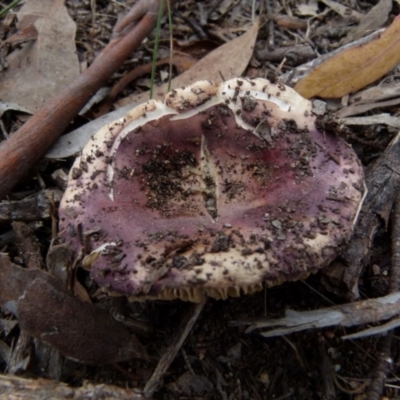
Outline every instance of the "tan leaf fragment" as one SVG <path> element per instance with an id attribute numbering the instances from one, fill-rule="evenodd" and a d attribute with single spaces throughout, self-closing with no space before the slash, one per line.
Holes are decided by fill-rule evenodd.
<path id="1" fill-rule="evenodd" d="M 62 0 L 29 0 L 21 9 L 18 14 L 18 30 L 24 30 L 33 25 L 38 33 L 37 40 L 24 44 L 21 49 L 16 49 L 7 58 L 9 68 L 0 75 L 0 98 L 6 102 L 18 104 L 33 113 L 42 107 L 45 101 L 52 97 L 79 75 L 79 64 L 76 52 L 75 41 L 76 25 L 69 16 Z"/>
<path id="2" fill-rule="evenodd" d="M 351 97 L 351 102 L 358 103 L 356 104 L 367 103 L 382 100 L 384 100 L 395 97 L 400 96 L 400 83 L 395 81 L 391 81 L 384 84 L 380 84 L 376 86 L 370 87 L 361 91 L 357 92 L 354 96 Z"/>
<path id="3" fill-rule="evenodd" d="M 323 3 L 344 18 L 350 18 L 350 17 L 356 20 L 360 20 L 363 16 L 363 14 L 344 5 L 336 1 L 330 0 L 319 0 Z"/>
<path id="4" fill-rule="evenodd" d="M 347 35 L 343 43 L 344 44 L 349 43 L 360 38 L 365 35 L 370 33 L 383 26 L 386 22 L 389 14 L 392 8 L 392 0 L 380 0 L 361 20 L 359 25 L 351 30 Z"/>
<path id="5" fill-rule="evenodd" d="M 380 102 L 371 103 L 363 104 L 353 104 L 347 107 L 340 109 L 337 115 L 342 118 L 364 113 L 368 111 L 372 110 L 376 108 L 381 108 L 394 106 L 400 104 L 400 98 L 396 98 L 391 100 Z"/>
<path id="6" fill-rule="evenodd" d="M 365 45 L 349 49 L 338 54 L 320 65 L 305 78 L 301 80 L 296 84 L 295 89 L 302 95 L 307 98 L 318 96 L 324 98 L 340 98 L 347 94 L 352 93 L 364 87 L 380 78 L 395 67 L 400 61 L 400 16 L 397 16 L 392 23 L 377 39 L 372 41 Z"/>
<path id="7" fill-rule="evenodd" d="M 302 16 L 317 16 L 318 14 L 318 3 L 316 0 L 312 0 L 308 2 L 306 3 L 308 4 L 303 3 L 297 4 L 295 10 L 295 14 Z"/>
<path id="8" fill-rule="evenodd" d="M 229 42 L 219 47 L 200 60 L 192 67 L 171 81 L 172 88 L 184 87 L 200 80 L 208 80 L 218 82 L 222 81 L 221 74 L 226 81 L 243 74 L 252 56 L 258 32 L 259 24 L 257 20 L 244 34 Z M 143 92 L 143 93 L 131 95 L 118 101 L 115 105 L 120 107 L 130 103 L 140 103 L 149 100 L 149 92 Z M 154 89 L 154 98 L 162 100 L 167 92 L 168 83 Z"/>

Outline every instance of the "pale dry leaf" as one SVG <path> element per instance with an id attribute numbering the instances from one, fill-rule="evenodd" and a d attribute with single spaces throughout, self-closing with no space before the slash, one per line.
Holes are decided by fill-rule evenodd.
<path id="1" fill-rule="evenodd" d="M 350 17 L 357 21 L 362 19 L 363 15 L 363 14 L 350 8 L 350 7 L 344 5 L 336 1 L 330 0 L 319 0 L 344 18 L 348 18 Z"/>
<path id="2" fill-rule="evenodd" d="M 389 27 L 376 39 L 364 45 L 349 49 L 340 53 L 326 61 L 316 68 L 305 78 L 301 80 L 296 84 L 295 89 L 302 95 L 307 98 L 318 96 L 324 98 L 339 98 L 356 91 L 379 79 L 396 66 L 400 61 L 400 16 L 397 16 Z"/>
<path id="3" fill-rule="evenodd" d="M 392 0 L 380 0 L 362 19 L 359 25 L 351 30 L 347 35 L 343 43 L 344 44 L 351 42 L 368 34 L 383 26 L 386 22 L 388 18 L 390 12 L 392 8 Z"/>
<path id="4" fill-rule="evenodd" d="M 113 122 L 120 118 L 124 117 L 128 111 L 138 105 L 137 103 L 132 103 L 127 105 L 91 121 L 67 134 L 61 136 L 56 142 L 48 151 L 45 156 L 46 158 L 53 159 L 59 159 L 72 156 L 80 152 L 93 135 L 105 125 Z"/>
<path id="5" fill-rule="evenodd" d="M 78 114 L 82 116 L 88 111 L 96 104 L 100 103 L 110 92 L 110 87 L 102 87 L 96 92 L 81 110 Z"/>
<path id="6" fill-rule="evenodd" d="M 375 124 L 384 124 L 396 128 L 400 128 L 400 117 L 393 116 L 387 113 L 383 113 L 375 115 L 362 117 L 350 117 L 341 119 L 341 122 L 347 125 L 367 125 L 369 126 Z"/>
<path id="7" fill-rule="evenodd" d="M 302 16 L 317 16 L 319 11 L 318 2 L 315 0 L 311 0 L 307 3 L 301 3 L 296 5 L 295 14 Z"/>
<path id="8" fill-rule="evenodd" d="M 257 20 L 244 34 L 229 42 L 219 47 L 200 60 L 190 68 L 172 80 L 171 87 L 176 88 L 187 86 L 199 80 L 208 80 L 218 82 L 222 80 L 221 75 L 226 80 L 242 75 L 246 68 L 252 56 L 258 32 L 259 24 Z M 149 92 L 143 92 L 145 93 L 135 94 L 119 100 L 116 104 L 117 108 L 131 103 L 140 103 L 149 100 Z M 154 98 L 162 100 L 167 92 L 169 86 L 165 84 L 154 89 Z"/>
<path id="9" fill-rule="evenodd" d="M 64 0 L 29 0 L 21 9 L 18 14 L 18 28 L 22 30 L 33 23 L 38 33 L 37 40 L 22 45 L 21 49 L 16 49 L 7 58 L 9 68 L 0 75 L 0 97 L 3 101 L 18 104 L 33 113 L 42 107 L 45 102 L 56 94 L 79 75 L 79 66 L 75 44 L 75 37 L 76 25 L 69 16 L 64 4 Z"/>
<path id="10" fill-rule="evenodd" d="M 19 111 L 21 112 L 28 113 L 29 115 L 30 111 L 24 107 L 21 106 L 21 105 L 13 103 L 9 103 L 1 101 L 0 102 L 0 117 L 2 117 L 5 112 L 9 110 Z"/>
<path id="11" fill-rule="evenodd" d="M 381 102 L 362 104 L 353 104 L 347 107 L 341 108 L 337 114 L 340 118 L 347 117 L 354 115 L 361 114 L 374 109 L 377 108 L 391 107 L 400 104 L 400 98 L 396 98 L 394 99 Z"/>
<path id="12" fill-rule="evenodd" d="M 351 102 L 359 104 L 373 102 L 387 99 L 400 96 L 400 83 L 393 81 L 387 84 L 380 84 L 376 86 L 367 88 L 367 89 L 358 92 L 353 96 L 351 98 Z"/>
<path id="13" fill-rule="evenodd" d="M 225 15 L 226 11 L 227 13 L 230 8 L 231 8 L 234 3 L 234 1 L 232 0 L 224 0 L 219 3 L 217 11 L 218 10 L 219 15 Z"/>
<path id="14" fill-rule="evenodd" d="M 379 298 L 357 301 L 352 303 L 335 306 L 328 308 L 322 308 L 314 310 L 300 312 L 289 309 L 285 311 L 285 316 L 281 318 L 273 318 L 263 319 L 246 323 L 246 321 L 233 321 L 230 326 L 239 326 L 250 325 L 245 332 L 250 333 L 257 329 L 261 329 L 272 328 L 272 330 L 259 333 L 265 337 L 271 337 L 284 335 L 309 329 L 322 328 L 330 326 L 343 326 L 347 327 L 354 326 L 381 321 L 397 316 L 400 302 L 400 293 L 396 292 Z"/>
<path id="15" fill-rule="evenodd" d="M 395 329 L 400 326 L 400 318 L 394 318 L 388 322 L 374 327 L 368 328 L 352 334 L 348 334 L 341 337 L 342 340 L 351 340 L 363 338 L 370 336 L 386 334 L 390 331 Z"/>

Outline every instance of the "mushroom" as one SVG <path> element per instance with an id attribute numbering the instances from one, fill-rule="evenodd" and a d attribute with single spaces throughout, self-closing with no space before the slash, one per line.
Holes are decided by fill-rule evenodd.
<path id="1" fill-rule="evenodd" d="M 356 154 L 344 140 L 331 133 L 324 121 L 312 114 L 312 104 L 287 86 L 264 79 L 246 79 L 238 78 L 218 84 L 203 81 L 170 92 L 163 102 L 151 100 L 133 109 L 123 118 L 102 128 L 85 147 L 70 171 L 68 185 L 60 206 L 60 237 L 71 243 L 83 266 L 91 270 L 92 277 L 102 287 L 133 299 L 174 299 L 200 301 L 205 295 L 221 299 L 260 290 L 264 283 L 269 286 L 304 278 L 329 264 L 337 255 L 341 246 L 349 239 L 362 200 L 363 172 Z"/>

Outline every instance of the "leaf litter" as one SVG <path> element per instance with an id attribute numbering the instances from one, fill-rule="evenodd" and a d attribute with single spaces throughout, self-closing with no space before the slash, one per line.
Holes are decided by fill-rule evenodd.
<path id="1" fill-rule="evenodd" d="M 37 32 L 37 38 L 20 49 L 16 49 L 7 57 L 8 67 L 0 76 L 0 97 L 3 102 L 15 103 L 34 114 L 47 100 L 56 94 L 64 87 L 75 79 L 80 74 L 80 68 L 76 52 L 75 41 L 76 26 L 69 16 L 63 0 L 29 0 L 20 10 L 17 15 L 18 21 L 18 30 L 22 31 L 34 26 Z"/>
<path id="2" fill-rule="evenodd" d="M 365 378 L 367 368 L 373 368 L 373 362 L 350 344 L 345 344 L 339 340 L 340 332 L 334 328 L 317 331 L 311 331 L 304 335 L 295 334 L 290 337 L 290 344 L 282 339 L 263 341 L 256 335 L 244 337 L 242 328 L 227 328 L 228 322 L 242 317 L 257 319 L 265 312 L 263 304 L 267 301 L 268 315 L 280 315 L 286 307 L 297 309 L 316 309 L 326 305 L 322 299 L 306 290 L 298 283 L 269 290 L 265 301 L 262 293 L 243 300 L 229 300 L 224 303 L 213 303 L 207 305 L 200 322 L 189 335 L 188 339 L 165 381 L 165 385 L 160 391 L 165 398 L 175 398 L 181 396 L 193 396 L 203 391 L 224 398 L 258 398 L 284 396 L 294 392 L 299 399 L 312 398 L 315 393 L 323 393 L 322 383 L 328 378 L 319 374 L 320 356 L 316 350 L 316 343 L 323 344 L 335 365 L 339 365 L 349 375 L 353 374 L 352 383 L 357 388 L 356 380 Z M 48 326 L 43 319 L 34 320 L 34 316 L 49 304 L 55 304 L 62 311 L 58 322 L 54 320 L 52 315 L 44 314 L 42 318 L 49 318 L 50 325 L 60 323 L 60 330 L 69 337 L 68 329 L 80 329 L 85 319 L 76 307 L 83 300 L 90 306 L 90 300 L 99 303 L 114 314 L 117 319 L 140 327 L 146 349 L 154 354 L 167 345 L 165 338 L 174 334 L 173 327 L 177 320 L 175 316 L 183 311 L 179 303 L 171 306 L 164 304 L 140 305 L 134 303 L 128 306 L 121 300 L 111 301 L 109 305 L 105 296 L 92 287 L 89 277 L 71 268 L 64 268 L 63 256 L 55 262 L 47 261 L 47 266 L 54 265 L 49 271 L 63 282 L 63 290 L 47 276 L 39 275 L 38 279 L 20 278 L 33 272 L 25 267 L 23 275 L 18 265 L 29 265 L 29 260 L 21 255 L 27 252 L 37 251 L 36 247 L 9 240 L 2 250 L 8 252 L 12 260 L 0 258 L 5 271 L 12 271 L 5 275 L 3 284 L 18 285 L 19 281 L 27 293 L 26 301 L 19 301 L 18 290 L 12 295 L 8 286 L 2 293 L 9 296 L 10 302 L 4 316 L 14 321 L 11 311 L 18 315 L 19 308 L 20 326 L 35 336 L 48 338 Z M 348 107 L 370 106 L 360 113 L 370 112 L 362 118 L 373 117 L 361 130 L 356 130 L 351 134 L 364 163 L 372 165 L 379 148 L 384 148 L 392 136 L 392 132 L 385 127 L 385 121 L 394 121 L 398 94 L 393 90 L 394 99 L 383 102 L 379 102 L 378 91 L 372 92 L 379 86 L 371 86 L 369 95 L 360 100 L 361 92 L 342 99 L 342 104 Z M 351 18 L 355 21 L 360 21 L 359 30 L 366 34 L 366 26 L 361 26 L 362 22 L 371 18 L 372 7 L 364 8 L 345 6 L 335 1 L 323 2 L 333 9 L 335 13 L 320 5 L 321 22 L 315 21 L 325 36 L 320 36 L 332 42 L 325 48 L 320 47 L 318 37 L 312 35 L 307 39 L 308 32 L 304 29 L 295 35 L 303 40 L 298 43 L 288 40 L 294 36 L 280 21 L 294 14 L 288 2 L 284 11 L 278 10 L 273 19 L 275 26 L 275 49 L 279 50 L 291 46 L 294 52 L 304 43 L 311 44 L 323 57 L 331 51 L 336 51 L 339 55 L 344 52 L 342 48 L 337 48 L 337 38 L 331 35 L 324 21 L 335 23 Z M 240 76 L 250 61 L 251 67 L 246 72 L 257 70 L 259 75 L 293 73 L 297 67 L 302 68 L 294 57 L 292 65 L 288 66 L 283 50 L 281 59 L 261 60 L 250 51 L 243 63 L 242 72 L 232 72 Z M 379 251 L 387 257 L 387 251 L 380 241 L 374 248 L 372 258 L 374 274 L 372 278 L 367 267 L 363 289 L 371 296 L 385 294 L 387 263 L 376 256 Z M 30 234 L 41 239 L 42 252 L 46 248 L 51 229 L 51 221 L 55 218 L 51 197 L 46 196 L 45 208 L 47 212 L 41 212 L 37 196 L 30 202 L 31 212 L 40 220 L 28 222 L 33 228 Z M 141 386 L 149 378 L 149 369 L 134 360 L 125 365 L 136 372 L 128 380 L 120 380 L 115 370 L 100 369 L 91 377 L 95 382 L 103 379 L 135 387 Z M 55 170 L 66 173 L 70 162 L 56 160 L 38 170 L 36 177 L 27 189 L 31 195 L 40 192 L 39 187 L 54 187 L 56 180 L 50 177 Z M 229 10 L 212 14 L 213 24 L 221 25 L 234 15 L 237 19 L 239 7 L 233 2 L 227 1 L 221 10 Z M 15 192 L 9 200 L 22 219 L 27 217 L 23 203 L 24 197 Z M 96 46 L 89 40 L 86 55 L 88 62 L 97 49 L 97 45 L 107 34 L 107 29 L 98 31 Z M 16 350 L 9 356 L 10 338 L 3 336 L 2 353 L 11 365 Z M 367 339 L 362 342 L 363 349 L 376 356 L 377 341 Z M 77 318 L 77 326 L 67 327 L 62 317 L 71 311 Z M 208 32 L 229 37 L 232 32 L 213 26 Z M 52 343 L 62 349 L 67 356 L 75 358 L 76 354 L 58 342 L 56 337 Z M 97 356 L 96 363 L 107 358 L 103 354 L 87 357 L 84 349 L 79 355 L 83 361 Z M 191 13 L 200 13 L 198 20 L 207 20 L 207 13 L 199 7 L 192 9 Z M 188 13 L 182 12 L 180 16 L 181 28 L 187 30 Z M 29 365 L 21 352 L 19 371 L 26 371 Z M 256 43 L 259 50 L 266 49 L 267 43 L 261 34 Z M 240 345 L 241 350 L 234 362 L 227 355 Z M 150 334 L 150 339 L 142 332 L 150 332 L 152 325 L 163 334 Z M 146 62 L 146 49 L 142 49 L 135 57 Z M 323 291 L 318 279 L 312 278 L 308 281 Z M 357 354 L 350 367 L 345 355 Z M 71 289 L 81 299 L 71 303 Z M 226 69 L 233 68 L 221 58 L 215 61 L 223 64 Z M 337 387 L 334 398 L 345 398 Z M 86 375 L 77 373 L 77 382 L 81 383 Z M 21 344 L 31 342 L 22 333 Z M 369 115 L 380 104 L 382 109 L 374 115 Z M 398 10 L 393 3 L 394 10 L 389 17 L 391 21 Z M 108 10 L 102 10 L 97 18 L 107 15 Z M 9 216 L 4 223 L 9 224 L 14 219 Z M 11 325 L 8 335 L 15 335 Z M 386 389 L 386 395 L 391 399 L 390 389 Z M 60 297 L 52 298 L 55 289 Z M 129 376 L 129 371 L 125 370 L 121 376 Z M 217 79 L 221 79 L 218 71 L 214 71 Z M 90 110 L 84 118 L 92 118 Z M 380 70 L 381 77 L 389 70 Z M 348 34 L 344 31 L 340 38 L 345 38 Z M 95 345 L 97 338 L 96 334 L 91 344 Z M 296 369 L 300 358 L 302 367 Z M 300 12 L 300 20 L 307 22 Z M 246 25 L 241 21 L 237 29 Z M 107 343 L 105 349 L 115 346 Z M 199 31 L 207 25 L 199 25 Z M 392 84 L 396 85 L 395 73 Z M 385 235 L 385 231 L 380 231 L 380 236 Z M 39 358 L 46 359 L 41 352 Z M 125 315 L 120 314 L 121 309 L 125 311 Z M 211 65 L 206 66 L 206 70 L 211 69 Z M 100 120 L 100 125 L 104 125 L 104 120 Z M 277 359 L 277 364 L 269 361 Z M 303 8 L 305 17 L 308 12 Z M 126 310 L 131 314 L 126 317 Z M 137 352 L 140 347 L 136 344 Z"/>

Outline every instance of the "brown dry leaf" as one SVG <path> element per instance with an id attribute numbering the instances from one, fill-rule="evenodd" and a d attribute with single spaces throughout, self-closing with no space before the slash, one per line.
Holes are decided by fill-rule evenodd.
<path id="1" fill-rule="evenodd" d="M 18 14 L 18 29 L 25 32 L 29 26 L 34 26 L 38 33 L 37 40 L 24 44 L 21 49 L 16 49 L 7 58 L 9 68 L 0 75 L 0 98 L 6 102 L 16 103 L 33 113 L 42 107 L 43 103 L 56 94 L 80 74 L 75 44 L 75 37 L 76 25 L 69 16 L 64 5 L 64 0 L 29 0 L 21 9 Z"/>
<path id="2" fill-rule="evenodd" d="M 219 47 L 200 60 L 192 67 L 172 80 L 172 88 L 183 87 L 200 80 L 208 80 L 218 82 L 222 80 L 221 75 L 227 80 L 241 75 L 246 68 L 252 56 L 259 26 L 258 20 L 247 30 L 246 33 L 227 43 Z M 119 100 L 115 105 L 121 107 L 130 103 L 140 103 L 149 100 L 149 92 L 143 92 L 145 93 L 135 94 Z M 167 92 L 168 88 L 168 84 L 164 84 L 154 90 L 154 98 L 162 100 Z"/>
<path id="3" fill-rule="evenodd" d="M 356 91 L 377 80 L 395 67 L 400 61 L 400 15 L 394 19 L 392 24 L 376 39 L 363 46 L 356 47 L 342 52 L 323 63 L 314 70 L 305 78 L 301 80 L 296 84 L 295 89 L 302 95 L 307 98 L 318 96 L 324 98 L 339 98 L 345 95 Z"/>
<path id="4" fill-rule="evenodd" d="M 6 308 L 17 316 L 21 330 L 38 339 L 56 348 L 67 357 L 89 364 L 98 364 L 128 360 L 133 358 L 148 359 L 146 351 L 135 336 L 129 332 L 122 324 L 116 321 L 105 311 L 100 309 L 89 303 L 81 302 L 72 295 L 59 280 L 50 274 L 38 269 L 27 269 L 19 267 L 11 263 L 6 254 L 0 252 L 0 305 Z"/>

